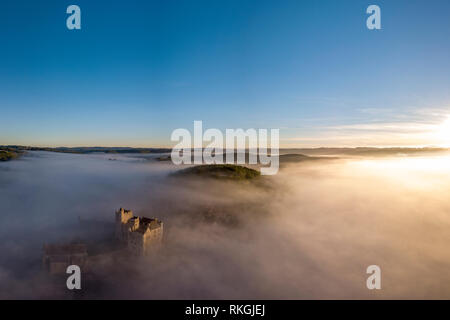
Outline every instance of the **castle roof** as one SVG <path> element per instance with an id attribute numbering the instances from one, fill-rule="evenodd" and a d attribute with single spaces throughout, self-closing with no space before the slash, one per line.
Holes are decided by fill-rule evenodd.
<path id="1" fill-rule="evenodd" d="M 140 217 L 139 220 L 139 228 L 135 231 L 137 232 L 144 233 L 148 230 L 152 230 L 160 228 L 162 223 L 161 221 L 155 218 L 155 219 L 148 218 L 144 217 Z"/>

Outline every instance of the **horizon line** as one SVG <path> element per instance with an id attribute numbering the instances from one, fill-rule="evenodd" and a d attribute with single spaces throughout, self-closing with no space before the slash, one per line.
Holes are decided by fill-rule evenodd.
<path id="1" fill-rule="evenodd" d="M 31 145 L 11 144 L 6 145 L 0 145 L 0 148 L 10 148 L 14 147 L 19 148 L 28 148 L 51 149 L 117 149 L 138 149 L 151 150 L 166 149 L 171 150 L 175 148 L 171 147 L 150 147 L 116 146 L 88 146 L 84 145 L 76 146 L 53 146 Z M 294 149 L 311 149 L 309 150 L 318 149 L 443 149 L 450 150 L 450 146 L 423 145 L 419 146 L 327 146 L 305 147 L 280 147 L 279 150 Z M 236 148 L 230 149 L 223 148 L 223 150 L 237 150 Z M 195 150 L 197 148 L 190 148 L 191 150 Z M 201 149 L 207 149 L 205 146 Z M 249 148 L 245 148 L 245 150 L 249 150 Z M 209 149 L 215 149 L 214 147 Z"/>

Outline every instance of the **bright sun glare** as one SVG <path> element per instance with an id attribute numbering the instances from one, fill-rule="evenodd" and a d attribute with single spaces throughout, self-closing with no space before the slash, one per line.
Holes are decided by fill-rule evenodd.
<path id="1" fill-rule="evenodd" d="M 445 121 L 440 125 L 438 126 L 436 134 L 438 139 L 443 143 L 447 145 L 448 146 L 450 146 L 450 114 Z"/>

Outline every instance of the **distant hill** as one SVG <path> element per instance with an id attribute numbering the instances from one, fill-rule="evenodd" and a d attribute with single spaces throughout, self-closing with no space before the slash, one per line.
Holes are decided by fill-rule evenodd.
<path id="1" fill-rule="evenodd" d="M 256 170 L 242 166 L 227 164 L 223 164 L 219 165 L 201 165 L 184 169 L 177 172 L 174 175 L 178 177 L 187 176 L 194 176 L 210 178 L 218 179 L 235 180 L 250 180 L 256 178 L 260 176 L 260 172 Z"/>
<path id="2" fill-rule="evenodd" d="M 53 147 L 40 147 L 18 146 L 5 146 L 5 148 L 16 151 L 41 151 L 54 152 L 67 153 L 78 154 L 101 153 L 105 153 L 120 154 L 127 153 L 131 154 L 166 153 L 171 152 L 171 149 L 165 148 L 143 148 L 121 147 Z"/>
<path id="3" fill-rule="evenodd" d="M 302 154 L 283 154 L 279 156 L 280 165 L 303 162 L 308 161 L 330 160 L 338 159 L 337 157 L 323 156 L 315 157 L 317 156 L 309 156 Z"/>
<path id="4" fill-rule="evenodd" d="M 450 152 L 450 148 L 425 147 L 421 148 L 407 147 L 389 147 L 385 148 L 381 147 L 377 148 L 373 147 L 338 148 L 332 148 L 323 147 L 319 148 L 290 149 L 280 149 L 280 153 L 291 154 L 299 153 L 303 155 L 312 156 L 381 156 L 390 156 L 405 155 L 412 156 L 417 155 L 417 156 L 433 154 L 441 154 Z"/>
<path id="5" fill-rule="evenodd" d="M 304 148 L 280 149 L 280 160 L 287 162 L 307 160 L 313 160 L 314 156 L 394 156 L 401 155 L 414 156 L 449 153 L 450 148 L 425 147 L 421 148 L 403 147 L 376 148 L 372 147 L 337 148 L 320 147 L 322 148 Z M 15 145 L 0 145 L 0 150 L 7 150 L 11 152 L 20 153 L 20 151 L 42 151 L 83 154 L 94 153 L 108 153 L 119 154 L 123 153 L 138 154 L 156 154 L 171 153 L 172 148 L 144 148 L 122 147 L 35 147 Z M 170 155 L 166 156 L 161 156 L 155 160 L 164 161 L 170 160 Z M 245 150 L 245 162 L 249 163 L 249 150 Z M 234 150 L 235 160 L 237 154 Z M 194 150 L 191 150 L 192 156 Z M 225 153 L 233 153 L 233 151 Z"/>

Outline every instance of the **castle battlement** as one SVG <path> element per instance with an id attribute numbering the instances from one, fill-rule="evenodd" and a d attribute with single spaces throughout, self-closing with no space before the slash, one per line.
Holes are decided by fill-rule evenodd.
<path id="1" fill-rule="evenodd" d="M 134 216 L 133 212 L 131 210 L 127 210 L 120 208 L 116 213 L 116 229 L 115 234 L 117 239 L 122 242 L 127 244 L 128 248 L 137 255 L 146 255 L 154 248 L 161 244 L 163 233 L 163 222 L 155 218 L 151 218 Z"/>

